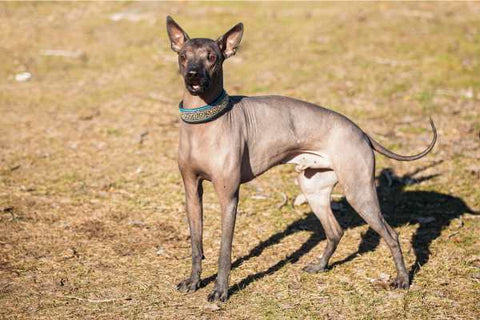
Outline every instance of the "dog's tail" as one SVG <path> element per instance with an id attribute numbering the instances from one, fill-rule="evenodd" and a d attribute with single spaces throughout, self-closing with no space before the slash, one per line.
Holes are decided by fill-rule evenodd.
<path id="1" fill-rule="evenodd" d="M 411 161 L 419 159 L 426 155 L 432 150 L 436 143 L 437 139 L 437 132 L 436 128 L 432 119 L 430 117 L 430 123 L 432 130 L 433 134 L 433 138 L 428 147 L 423 151 L 417 154 L 408 156 L 400 155 L 393 152 L 387 149 L 381 145 L 372 138 L 366 134 L 371 144 L 373 149 L 383 155 L 392 159 L 403 161 Z"/>

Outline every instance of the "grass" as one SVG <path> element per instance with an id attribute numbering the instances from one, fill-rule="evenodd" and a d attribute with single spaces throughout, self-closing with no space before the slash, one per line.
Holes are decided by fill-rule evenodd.
<path id="1" fill-rule="evenodd" d="M 312 319 L 431 318 L 479 319 L 480 219 L 469 211 L 480 210 L 479 160 L 480 156 L 480 70 L 479 3 L 188 3 L 0 3 L 0 215 L 0 317 L 6 319 L 29 318 L 37 319 L 178 318 L 249 319 L 308 318 Z M 307 205 L 291 208 L 298 191 L 292 166 L 277 167 L 243 188 L 234 242 L 233 260 L 237 262 L 231 276 L 231 298 L 226 304 L 217 306 L 205 302 L 212 282 L 193 294 L 178 293 L 174 286 L 189 273 L 189 235 L 184 212 L 183 188 L 176 163 L 179 118 L 176 109 L 182 90 L 174 53 L 170 50 L 164 23 L 169 13 L 194 37 L 216 38 L 240 20 L 246 28 L 241 50 L 225 64 L 225 85 L 230 94 L 281 94 L 311 101 L 346 114 L 383 144 L 402 154 L 416 153 L 430 140 L 427 117 L 433 116 L 439 132 L 438 145 L 428 157 L 412 163 L 403 163 L 377 156 L 377 168 L 380 197 L 387 220 L 398 231 L 408 268 L 415 274 L 410 291 L 388 290 L 383 280 L 396 274 L 388 249 L 340 197 L 335 198 L 335 212 L 346 231 L 327 273 L 310 275 L 300 269 L 320 254 L 325 243 L 322 230 Z M 205 187 L 204 279 L 215 274 L 220 235 L 219 208 L 211 185 Z M 82 51 L 79 58 L 44 56 L 44 50 Z M 134 20 L 111 21 L 112 13 L 130 12 Z M 28 82 L 15 82 L 15 74 L 27 71 L 33 75 Z M 283 193 L 289 197 L 288 205 L 278 209 Z"/>

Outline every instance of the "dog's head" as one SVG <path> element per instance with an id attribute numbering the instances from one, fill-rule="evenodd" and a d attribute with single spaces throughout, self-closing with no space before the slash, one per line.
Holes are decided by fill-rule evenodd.
<path id="1" fill-rule="evenodd" d="M 243 33 L 243 24 L 239 23 L 215 41 L 210 39 L 198 38 L 190 39 L 187 33 L 169 16 L 167 18 L 167 30 L 171 45 L 172 50 L 178 54 L 179 69 L 185 83 L 187 90 L 193 95 L 199 95 L 209 90 L 213 78 L 221 76 L 223 61 L 229 57 L 235 54 L 241 40 Z"/>

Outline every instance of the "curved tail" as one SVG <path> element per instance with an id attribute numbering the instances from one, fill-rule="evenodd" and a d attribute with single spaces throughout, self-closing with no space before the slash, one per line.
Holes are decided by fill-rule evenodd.
<path id="1" fill-rule="evenodd" d="M 415 155 L 406 156 L 397 154 L 387 149 L 381 145 L 372 138 L 366 134 L 371 144 L 373 149 L 383 155 L 392 159 L 403 161 L 411 161 L 419 159 L 423 157 L 429 153 L 433 148 L 436 143 L 437 139 L 437 133 L 436 128 L 432 119 L 430 117 L 430 123 L 432 130 L 433 134 L 433 138 L 428 147 L 423 151 Z"/>

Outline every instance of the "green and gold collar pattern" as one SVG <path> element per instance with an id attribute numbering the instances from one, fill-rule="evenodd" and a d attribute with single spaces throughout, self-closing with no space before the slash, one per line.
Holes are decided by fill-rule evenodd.
<path id="1" fill-rule="evenodd" d="M 211 121 L 219 117 L 229 109 L 229 97 L 225 90 L 223 90 L 219 97 L 215 101 L 210 104 L 200 107 L 196 108 L 188 109 L 183 108 L 183 100 L 179 105 L 179 110 L 181 115 L 181 119 L 185 122 L 194 124 L 199 123 L 203 123 Z"/>

